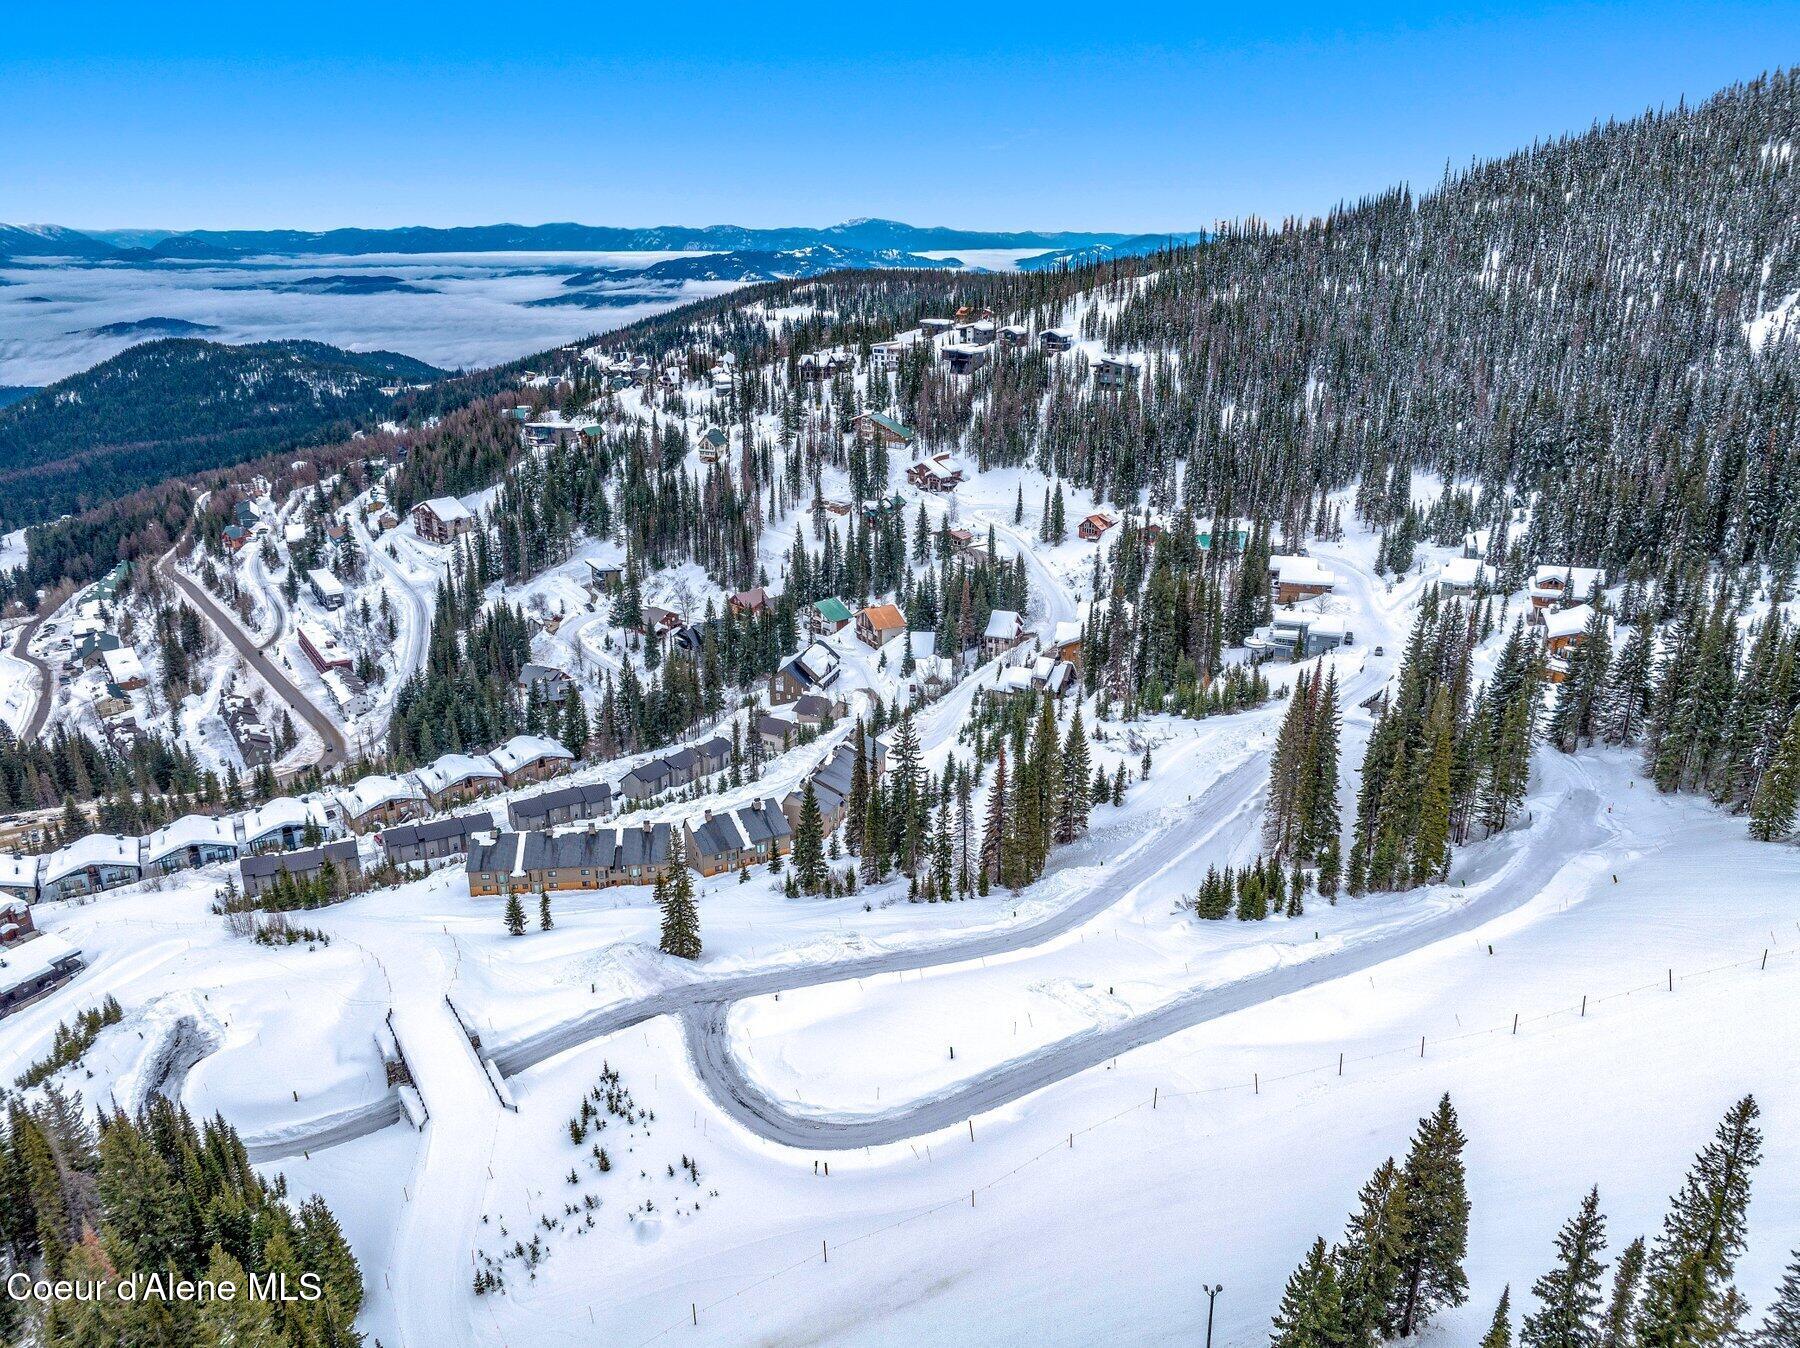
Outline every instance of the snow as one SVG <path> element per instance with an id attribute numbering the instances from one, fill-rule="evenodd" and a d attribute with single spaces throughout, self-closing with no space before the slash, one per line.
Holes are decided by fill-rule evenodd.
<path id="1" fill-rule="evenodd" d="M 25 564 L 28 553 L 24 527 L 0 534 L 0 571 L 9 571 L 17 569 Z"/>
<path id="2" fill-rule="evenodd" d="M 1176 1337 L 1197 1325 L 1194 1249 L 1169 1245 L 1167 1231 L 1230 1229 L 1234 1239 L 1206 1248 L 1204 1276 L 1223 1281 L 1222 1342 L 1259 1337 L 1288 1270 L 1315 1232 L 1334 1233 L 1365 1175 L 1447 1088 L 1471 1137 L 1473 1302 L 1436 1334 L 1445 1346 L 1472 1338 L 1504 1280 L 1518 1286 L 1545 1262 L 1549 1237 L 1588 1183 L 1599 1181 L 1619 1239 L 1652 1227 L 1663 1197 L 1730 1098 L 1755 1088 L 1771 1120 L 1793 1115 L 1800 1089 L 1770 1046 L 1792 1042 L 1786 1008 L 1800 988 L 1790 852 L 1755 845 L 1705 804 L 1646 791 L 1621 756 L 1543 757 L 1533 825 L 1462 855 L 1458 887 L 1319 907 L 1295 922 L 1201 924 L 1173 905 L 1205 866 L 1255 851 L 1255 797 L 1198 832 L 1181 826 L 1186 797 L 1244 763 L 1254 784 L 1280 709 L 1143 728 L 1164 737 L 1153 778 L 1030 896 L 949 906 L 784 900 L 764 879 L 699 882 L 708 957 L 693 969 L 650 953 L 657 919 L 645 893 L 558 895 L 556 929 L 515 941 L 446 874 L 307 915 L 335 937 L 326 949 L 267 950 L 231 941 L 205 907 L 209 884 L 118 890 L 86 905 L 42 905 L 39 916 L 95 955 L 71 987 L 11 1020 L 1 1059 L 39 1054 L 56 1020 L 116 989 L 129 1020 L 101 1037 L 88 1090 L 132 1098 L 184 1016 L 214 1043 L 177 1088 L 191 1107 L 223 1110 L 255 1140 L 301 1121 L 350 1115 L 383 1095 L 372 1032 L 390 1009 L 431 1120 L 267 1163 L 336 1208 L 370 1277 L 364 1329 L 391 1342 L 546 1341 L 593 1314 L 593 1334 L 636 1342 L 701 1310 L 697 1340 L 1012 1341 Z M 732 1031 L 754 1080 L 813 1109 L 856 1115 L 930 1097 L 1073 1037 L 1130 1024 L 1183 996 L 1359 944 L 1365 950 L 1500 883 L 1569 788 L 1593 791 L 1604 826 L 1520 906 L 1476 929 L 1184 1030 L 975 1118 L 903 1143 L 810 1156 L 764 1141 L 721 1114 L 690 1066 L 677 1021 L 654 1018 L 507 1078 L 519 1112 L 503 1108 L 448 1003 L 495 1045 L 586 1010 L 761 969 L 807 973 L 860 950 L 918 950 L 1013 926 L 1076 901 L 1139 848 L 1162 864 L 1153 879 L 1067 932 L 1014 953 L 802 988 L 737 1003 Z M 605 1061 L 658 1117 L 654 1133 L 616 1169 L 592 1233 L 556 1236 L 534 1282 L 512 1268 L 505 1297 L 471 1297 L 468 1258 L 560 1208 L 561 1177 L 575 1158 L 564 1124 Z M 1794 1131 L 1771 1127 L 1741 1284 L 1761 1296 L 1784 1255 L 1777 1236 L 1800 1205 Z M 1411 591 L 1362 591 L 1349 554 L 1336 558 L 1372 632 L 1403 626 Z M 683 1154 L 701 1164 L 700 1207 L 660 1170 Z M 1731 903 L 1694 905 L 1719 867 L 1735 878 Z M 997 1298 L 991 1249 L 1011 1251 Z M 1556 1098 L 1557 1110 L 1519 1110 L 1529 1098 Z"/>
<path id="3" fill-rule="evenodd" d="M 1218 1342 L 1261 1342 L 1286 1275 L 1315 1234 L 1335 1235 L 1361 1181 L 1448 1089 L 1470 1137 L 1472 1300 L 1422 1341 L 1434 1348 L 1473 1341 L 1504 1284 L 1523 1289 L 1547 1263 L 1554 1228 L 1597 1180 L 1617 1239 L 1650 1230 L 1689 1157 L 1733 1097 L 1754 1089 L 1770 1122 L 1740 1286 L 1764 1298 L 1800 1220 L 1800 1083 L 1791 1070 L 1800 963 L 1792 849 L 1760 846 L 1703 801 L 1656 795 L 1621 753 L 1540 754 L 1525 822 L 1460 852 L 1448 884 L 1311 906 L 1302 918 L 1204 924 L 1182 906 L 1207 869 L 1256 856 L 1266 759 L 1285 707 L 1265 707 L 1204 720 L 1089 720 L 1098 767 L 1156 765 L 1028 890 L 946 905 L 908 903 L 900 880 L 839 897 L 789 899 L 767 868 L 695 880 L 706 954 L 691 965 L 656 952 L 659 916 L 648 886 L 555 894 L 555 926 L 514 939 L 454 867 L 304 915 L 331 943 L 268 948 L 235 939 L 208 909 L 220 868 L 38 908 L 39 921 L 91 955 L 72 985 L 8 1020 L 0 1079 L 43 1050 L 58 1020 L 112 992 L 127 1010 L 69 1077 L 97 1100 L 165 1090 L 243 1127 L 265 1169 L 333 1203 L 369 1276 L 362 1330 L 391 1343 L 651 1341 L 672 1330 L 698 1342 L 1181 1342 L 1204 1330 L 1199 1281 L 1223 1281 Z M 1038 643 L 1080 639 L 1097 545 L 1038 541 L 1044 478 L 1028 469 L 993 469 L 942 495 L 900 486 L 907 516 L 966 527 L 1027 567 L 1030 609 L 989 631 L 1034 637 L 915 710 L 926 766 L 941 770 L 981 689 L 1055 668 Z M 1371 714 L 1427 586 L 1484 570 L 1426 544 L 1411 575 L 1377 578 L 1374 536 L 1359 532 L 1273 563 L 1284 581 L 1334 587 L 1297 618 L 1362 639 L 1323 658 L 1344 692 L 1345 815 Z M 635 657 L 586 583 L 588 561 L 621 561 L 616 542 L 585 539 L 561 566 L 498 593 L 557 623 L 531 651 L 585 685 Z M 350 597 L 400 596 L 393 670 L 417 668 L 446 554 L 399 529 L 377 540 L 352 511 L 373 573 Z M 849 739 L 851 719 L 769 760 L 759 776 L 632 812 L 632 824 L 718 818 L 792 790 Z M 848 629 L 804 646 L 856 710 L 903 693 L 894 653 L 869 650 Z M 609 1126 L 610 1175 L 587 1172 L 566 1124 L 606 1066 L 656 1119 Z M 691 619 L 725 592 L 693 564 L 649 575 L 644 598 Z M 809 510 L 771 520 L 758 547 L 772 583 Z M 494 767 L 453 754 L 417 774 L 433 792 Z M 417 1090 L 405 1103 L 387 1085 L 381 1045 L 404 1052 Z M 506 1268 L 506 1294 L 475 1298 L 469 1281 L 485 1256 Z M 544 1229 L 547 1256 L 532 1276 L 503 1249 Z M 642 756 L 576 769 L 566 781 L 616 780 Z M 366 779 L 339 800 L 384 800 L 395 779 Z M 1313 662 L 1263 667 L 1279 695 Z M 1102 504 L 1064 483 L 1067 520 Z M 538 756 L 518 741 L 493 755 L 502 766 Z M 558 1214 L 591 1193 L 593 1224 Z M 683 1156 L 699 1162 L 699 1184 L 667 1172 Z M 754 716 L 739 705 L 697 739 Z M 1092 312 L 1082 301 L 1060 316 L 1076 332 Z"/>
<path id="4" fill-rule="evenodd" d="M 1545 615 L 1544 622 L 1545 636 L 1549 639 L 1576 637 L 1584 633 L 1595 614 L 1594 607 L 1584 603 L 1565 609 L 1549 611 Z"/>
<path id="5" fill-rule="evenodd" d="M 459 753 L 449 753 L 416 771 L 415 776 L 420 785 L 429 796 L 466 782 L 479 781 L 498 781 L 501 775 L 500 770 L 489 760 Z"/>
<path id="6" fill-rule="evenodd" d="M 235 848 L 239 846 L 234 823 L 232 819 L 190 814 L 154 831 L 145 842 L 143 857 L 145 866 L 153 866 L 171 854 L 197 844 L 211 844 Z"/>
<path id="7" fill-rule="evenodd" d="M 1551 564 L 1535 566 L 1531 587 L 1531 596 L 1556 602 L 1584 599 L 1607 583 L 1606 572 L 1601 569 Z"/>
<path id="8" fill-rule="evenodd" d="M 40 675 L 35 667 L 14 653 L 15 630 L 7 630 L 4 635 L 4 648 L 0 650 L 0 719 L 16 735 L 29 725 L 42 692 Z"/>
<path id="9" fill-rule="evenodd" d="M 1744 325 L 1745 340 L 1752 352 L 1761 353 L 1770 342 L 1786 340 L 1793 333 L 1796 306 L 1800 304 L 1800 291 L 1786 296 L 1771 308 L 1759 314 Z"/>
<path id="10" fill-rule="evenodd" d="M 135 651 L 128 647 L 104 652 L 102 656 L 108 678 L 121 687 L 145 680 L 144 668 Z"/>
<path id="11" fill-rule="evenodd" d="M 552 760 L 568 763 L 573 761 L 573 754 L 558 741 L 546 737 L 523 734 L 511 738 L 488 755 L 497 769 L 504 775 L 509 775 L 531 764 L 544 760 Z"/>
<path id="12" fill-rule="evenodd" d="M 442 523 L 449 525 L 471 520 L 473 516 L 469 509 L 460 501 L 451 497 L 430 498 L 421 504 L 431 511 Z"/>
<path id="13" fill-rule="evenodd" d="M 42 933 L 34 937 L 0 946 L 0 994 L 25 985 L 48 971 L 59 962 L 79 954 L 79 949 L 51 933 Z"/>
<path id="14" fill-rule="evenodd" d="M 1468 590 L 1480 586 L 1491 586 L 1495 579 L 1492 568 L 1480 559 L 1457 557 L 1445 560 L 1440 567 L 1438 578 L 1441 584 L 1449 587 Z"/>
<path id="15" fill-rule="evenodd" d="M 246 812 L 243 818 L 243 837 L 246 845 L 252 845 L 268 835 L 285 828 L 303 830 L 310 824 L 329 832 L 329 819 L 325 805 L 316 800 L 287 797 L 278 797 Z"/>
<path id="16" fill-rule="evenodd" d="M 94 832 L 53 852 L 45 859 L 40 878 L 42 884 L 47 887 L 62 878 L 90 866 L 107 865 L 136 866 L 140 864 L 141 839 Z"/>
<path id="17" fill-rule="evenodd" d="M 35 887 L 40 858 L 34 856 L 22 856 L 10 854 L 0 854 L 0 890 Z M 15 900 L 0 898 L 0 910 L 4 910 L 7 904 Z"/>
<path id="18" fill-rule="evenodd" d="M 1269 566 L 1271 573 L 1279 578 L 1282 583 L 1291 585 L 1332 587 L 1336 582 L 1336 575 L 1313 557 L 1275 555 L 1270 557 Z"/>
<path id="19" fill-rule="evenodd" d="M 338 793 L 337 800 L 346 819 L 356 819 L 383 805 L 401 801 L 419 801 L 424 798 L 420 787 L 406 777 L 380 774 L 371 774 L 360 779 L 350 787 Z"/>

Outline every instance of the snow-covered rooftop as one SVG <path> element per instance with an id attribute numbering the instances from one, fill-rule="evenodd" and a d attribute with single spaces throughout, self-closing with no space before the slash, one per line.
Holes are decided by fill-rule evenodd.
<path id="1" fill-rule="evenodd" d="M 97 833 L 88 835 L 52 853 L 45 860 L 40 882 L 49 886 L 64 877 L 91 866 L 106 865 L 140 866 L 140 838 Z"/>
<path id="2" fill-rule="evenodd" d="M 1276 608 L 1272 616 L 1271 627 L 1293 630 L 1305 629 L 1315 636 L 1335 636 L 1341 639 L 1347 631 L 1347 623 L 1342 616 L 1298 609 L 1291 606 Z"/>
<path id="3" fill-rule="evenodd" d="M 115 683 L 122 684 L 144 680 L 146 676 L 142 663 L 134 649 L 123 646 L 117 649 L 107 651 L 102 654 L 109 678 Z"/>
<path id="4" fill-rule="evenodd" d="M 558 741 L 546 737 L 522 734 L 510 739 L 493 751 L 489 757 L 502 774 L 509 774 L 541 759 L 573 760 L 574 755 Z"/>
<path id="5" fill-rule="evenodd" d="M 0 886 L 17 887 L 29 887 L 35 884 L 40 860 L 37 856 L 0 855 Z"/>
<path id="6" fill-rule="evenodd" d="M 1020 614 L 1015 611 L 1002 609 L 996 609 L 991 612 L 984 633 L 986 639 L 1012 640 L 1017 638 L 1023 628 L 1023 621 Z"/>
<path id="7" fill-rule="evenodd" d="M 1586 598 L 1598 587 L 1605 587 L 1607 573 L 1602 569 L 1552 565 L 1538 565 L 1534 570 L 1532 585 L 1533 592 L 1568 596 L 1574 598 Z"/>
<path id="8" fill-rule="evenodd" d="M 1483 561 L 1473 558 L 1453 558 L 1444 562 L 1440 570 L 1439 579 L 1442 584 L 1450 587 L 1470 589 L 1480 586 L 1491 586 L 1494 580 L 1492 569 Z"/>
<path id="9" fill-rule="evenodd" d="M 338 793 L 338 801 L 346 816 L 358 818 L 381 806 L 400 801 L 416 801 L 422 799 L 423 793 L 415 782 L 405 776 L 374 774 L 363 778 L 350 787 Z"/>
<path id="10" fill-rule="evenodd" d="M 0 995 L 33 982 L 61 962 L 78 957 L 81 951 L 53 933 L 43 933 L 31 939 L 0 947 Z"/>
<path id="11" fill-rule="evenodd" d="M 1270 558 L 1270 569 L 1283 584 L 1334 587 L 1338 578 L 1335 574 L 1316 559 L 1306 556 L 1277 554 Z"/>
<path id="12" fill-rule="evenodd" d="M 417 770 L 414 777 L 428 794 L 436 794 L 453 786 L 473 780 L 498 780 L 502 772 L 488 759 L 452 752 L 443 756 L 426 766 Z"/>
<path id="13" fill-rule="evenodd" d="M 152 864 L 176 852 L 197 844 L 221 845 L 236 848 L 238 843 L 234 826 L 230 819 L 193 814 L 188 814 L 153 832 L 145 842 L 144 863 Z"/>
<path id="14" fill-rule="evenodd" d="M 1545 614 L 1545 625 L 1546 637 L 1551 639 L 1573 637 L 1584 632 L 1596 611 L 1589 604 L 1580 604 L 1569 608 L 1551 611 Z"/>
<path id="15" fill-rule="evenodd" d="M 472 518 L 471 512 L 458 500 L 452 497 L 430 498 L 422 504 L 442 522 L 447 524 Z"/>
<path id="16" fill-rule="evenodd" d="M 286 827 L 303 828 L 309 823 L 324 827 L 327 821 L 323 808 L 315 802 L 289 797 L 279 797 L 246 812 L 244 819 L 244 838 L 248 843 Z"/>

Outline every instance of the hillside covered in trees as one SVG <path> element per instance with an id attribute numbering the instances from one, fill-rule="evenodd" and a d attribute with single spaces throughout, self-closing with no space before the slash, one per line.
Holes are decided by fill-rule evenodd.
<path id="1" fill-rule="evenodd" d="M 322 343 L 290 341 L 234 346 L 188 338 L 169 338 L 138 346 L 0 410 L 0 487 L 5 493 L 4 521 L 10 528 L 97 504 L 169 477 L 238 463 L 263 453 L 344 438 L 361 422 L 395 401 L 382 386 L 437 380 L 444 372 L 417 360 L 390 352 L 349 352 Z"/>

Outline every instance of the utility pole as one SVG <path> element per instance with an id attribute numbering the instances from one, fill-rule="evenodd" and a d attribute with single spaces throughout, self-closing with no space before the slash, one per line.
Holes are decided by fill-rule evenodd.
<path id="1" fill-rule="evenodd" d="M 1222 1285 L 1203 1285 L 1202 1290 L 1207 1294 L 1209 1299 L 1206 1341 L 1206 1348 L 1212 1348 L 1214 1305 L 1217 1295 L 1223 1290 Z"/>

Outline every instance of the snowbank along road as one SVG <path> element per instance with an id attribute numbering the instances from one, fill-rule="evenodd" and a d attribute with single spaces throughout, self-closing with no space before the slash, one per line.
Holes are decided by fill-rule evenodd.
<path id="1" fill-rule="evenodd" d="M 839 1150 L 900 1142 L 952 1126 L 1175 1033 L 1249 1007 L 1379 965 L 1486 924 L 1534 898 L 1566 864 L 1603 840 L 1599 797 L 1589 788 L 1570 789 L 1548 820 L 1482 895 L 1463 905 L 1344 948 L 1246 976 L 1225 985 L 1195 990 L 1125 1023 L 1084 1031 L 980 1074 L 948 1090 L 891 1110 L 853 1116 L 801 1114 L 770 1097 L 750 1079 L 734 1048 L 728 1026 L 729 1001 L 713 1000 L 685 1008 L 682 1017 L 687 1045 L 697 1073 L 716 1104 L 748 1129 L 773 1142 L 800 1149 Z"/>
<path id="2" fill-rule="evenodd" d="M 344 761 L 347 749 L 344 735 L 335 722 L 308 699 L 215 599 L 172 565 L 170 552 L 158 561 L 158 571 L 189 599 L 226 641 L 235 647 L 246 663 L 266 685 L 319 735 L 323 747 L 316 765 L 322 770 L 329 770 Z"/>

